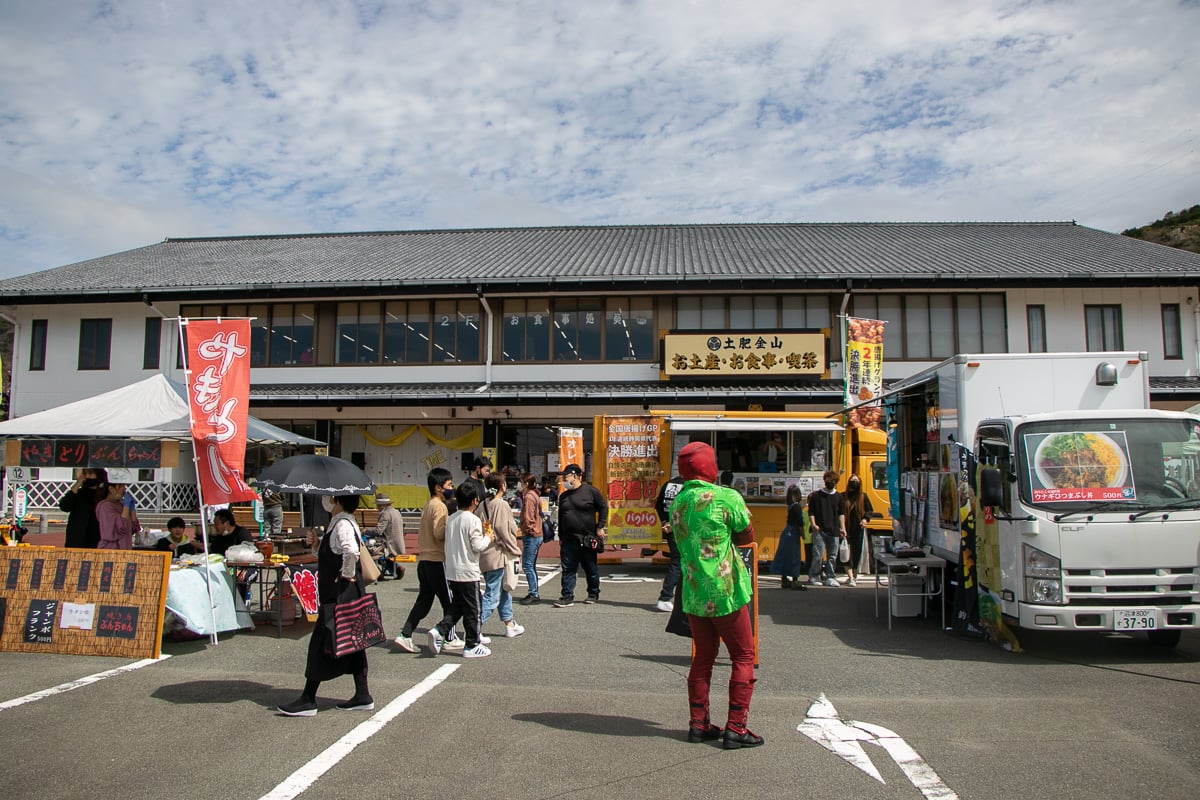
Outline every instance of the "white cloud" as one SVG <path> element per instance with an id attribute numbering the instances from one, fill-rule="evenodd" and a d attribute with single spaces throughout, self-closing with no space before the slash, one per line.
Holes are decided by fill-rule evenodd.
<path id="1" fill-rule="evenodd" d="M 1193 2 L 1090 0 L 1086 2 L 814 1 L 560 3 L 544 0 L 520 2 L 199 2 L 31 4 L 0 0 L 0 269 L 0 276 L 47 268 L 177 236 L 540 224 L 848 220 L 1070 219 L 1117 231 L 1196 202 L 1199 91 L 1188 59 L 1200 30 L 1200 4 Z"/>

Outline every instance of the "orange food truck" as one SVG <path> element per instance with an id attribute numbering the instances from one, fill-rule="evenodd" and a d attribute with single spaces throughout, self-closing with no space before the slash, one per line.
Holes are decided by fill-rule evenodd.
<path id="1" fill-rule="evenodd" d="M 851 474 L 858 474 L 875 511 L 883 516 L 869 522 L 870 529 L 891 534 L 886 473 L 886 437 L 882 432 L 864 428 L 845 429 L 839 416 L 823 412 L 655 411 L 629 416 L 604 415 L 594 417 L 593 482 L 609 500 L 608 544 L 663 548 L 662 535 L 654 504 L 660 486 L 674 474 L 678 451 L 691 441 L 704 441 L 715 448 L 721 473 L 731 486 L 743 494 L 753 517 L 760 560 L 772 559 L 786 519 L 786 495 L 790 486 L 798 485 L 803 498 L 822 485 L 821 475 L 828 468 L 839 470 L 841 490 Z"/>

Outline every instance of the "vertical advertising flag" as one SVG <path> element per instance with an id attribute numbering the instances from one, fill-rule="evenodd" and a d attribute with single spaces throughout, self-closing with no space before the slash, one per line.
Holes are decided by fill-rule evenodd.
<path id="1" fill-rule="evenodd" d="M 883 351 L 884 321 L 849 317 L 846 326 L 845 386 L 844 405 L 851 406 L 877 398 L 883 391 Z M 881 430 L 882 407 L 877 400 L 847 412 L 847 426 Z"/>
<path id="2" fill-rule="evenodd" d="M 248 419 L 250 360 L 250 325 L 248 319 L 222 319 L 218 320 L 184 320 L 187 346 L 188 397 L 191 414 L 191 429 L 196 456 L 202 503 L 208 505 L 255 500 L 258 494 L 245 483 L 243 475 Z"/>
<path id="3" fill-rule="evenodd" d="M 575 464 L 586 471 L 586 466 L 584 462 L 583 441 L 583 430 L 579 428 L 559 428 L 559 471 L 563 470 L 568 464 Z"/>

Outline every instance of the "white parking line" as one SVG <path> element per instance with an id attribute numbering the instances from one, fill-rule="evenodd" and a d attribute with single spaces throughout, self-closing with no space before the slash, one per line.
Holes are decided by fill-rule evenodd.
<path id="1" fill-rule="evenodd" d="M 144 659 L 125 666 L 98 673 L 18 698 L 0 703 L 0 710 L 4 710 L 63 693 L 95 683 L 101 680 L 138 669 L 166 659 L 171 655 L 162 655 L 157 659 Z"/>
<path id="2" fill-rule="evenodd" d="M 367 740 L 421 697 L 441 683 L 462 665 L 451 664 L 441 666 L 426 678 L 399 696 L 288 777 L 260 800 L 291 800 L 309 788 L 317 779 L 351 753 L 353 749 Z"/>

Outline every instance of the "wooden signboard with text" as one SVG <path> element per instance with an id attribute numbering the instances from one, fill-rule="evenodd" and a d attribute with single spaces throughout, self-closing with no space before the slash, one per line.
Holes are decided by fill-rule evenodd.
<path id="1" fill-rule="evenodd" d="M 160 655 L 170 557 L 168 551 L 85 550 L 48 547 L 0 547 L 0 650 L 139 658 L 156 658 Z"/>

